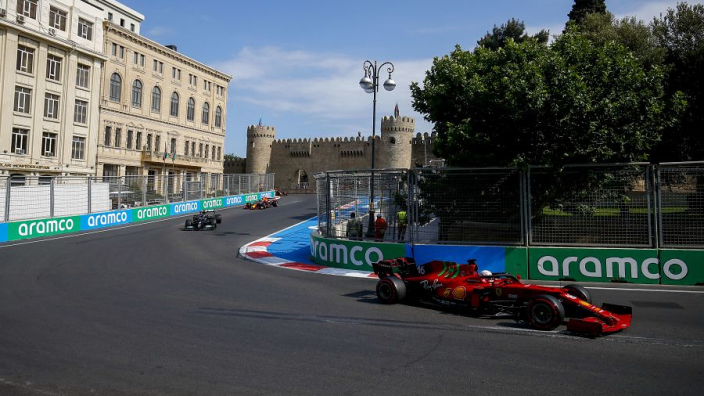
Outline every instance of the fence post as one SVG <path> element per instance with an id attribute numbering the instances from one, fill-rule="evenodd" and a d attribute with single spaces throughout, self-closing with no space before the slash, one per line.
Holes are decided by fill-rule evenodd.
<path id="1" fill-rule="evenodd" d="M 411 247 L 411 252 L 413 253 L 415 239 L 414 237 L 417 231 L 418 216 L 418 212 L 417 203 L 415 197 L 415 187 L 416 177 L 415 173 L 413 169 L 409 169 L 407 172 L 408 188 L 408 193 L 407 191 L 408 199 L 408 221 L 410 222 L 409 233 L 409 243 Z"/>
<path id="2" fill-rule="evenodd" d="M 326 213 L 326 238 L 330 237 L 331 231 L 331 221 L 330 198 L 330 173 L 326 172 L 326 201 L 325 207 Z M 337 234 L 334 236 L 337 237 Z"/>
<path id="3" fill-rule="evenodd" d="M 88 214 L 92 213 L 92 178 L 89 174 L 89 176 L 87 176 L 87 207 L 87 212 Z"/>
<path id="4" fill-rule="evenodd" d="M 661 168 L 654 165 L 647 168 L 647 172 L 653 169 L 652 176 L 648 177 L 653 192 L 652 196 L 655 201 L 652 206 L 654 210 L 654 214 L 648 216 L 649 235 L 652 239 L 651 244 L 655 249 L 659 249 L 664 240 L 662 208 L 661 181 Z M 648 213 L 651 214 L 651 193 L 646 194 L 648 203 Z M 654 231 L 651 227 L 651 223 L 654 219 Z"/>
<path id="5" fill-rule="evenodd" d="M 55 213 L 55 192 L 54 188 L 55 182 L 55 178 L 52 177 L 50 180 L 50 217 L 53 218 Z"/>
<path id="6" fill-rule="evenodd" d="M 150 176 L 146 176 L 142 175 L 142 205 L 140 206 L 147 206 L 147 200 L 146 202 L 147 192 L 147 178 Z"/>
<path id="7" fill-rule="evenodd" d="M 200 199 L 203 199 L 204 197 L 204 184 L 203 175 L 201 172 L 199 185 L 200 193 Z"/>
<path id="8" fill-rule="evenodd" d="M 118 188 L 117 195 L 117 209 L 120 210 L 122 205 L 121 199 L 122 193 L 123 184 L 122 177 L 118 176 L 117 179 L 117 184 Z"/>
<path id="9" fill-rule="evenodd" d="M 6 193 L 5 206 L 5 222 L 9 222 L 10 216 L 10 210 L 11 188 L 11 176 L 6 177 L 6 190 L 5 195 Z"/>
<path id="10" fill-rule="evenodd" d="M 532 241 L 532 208 L 531 203 L 532 199 L 530 185 L 531 187 L 531 178 L 530 167 L 525 172 L 525 187 L 524 192 L 525 208 L 524 212 L 525 220 L 525 236 L 526 240 L 525 243 L 526 247 L 529 247 Z"/>

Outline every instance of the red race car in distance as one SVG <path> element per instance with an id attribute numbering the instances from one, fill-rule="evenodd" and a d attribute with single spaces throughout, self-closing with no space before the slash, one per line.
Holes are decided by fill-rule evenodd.
<path id="1" fill-rule="evenodd" d="M 441 305 L 463 308 L 476 315 L 511 314 L 516 320 L 526 322 L 536 329 L 549 331 L 558 328 L 568 316 L 567 330 L 593 336 L 618 332 L 631 326 L 632 307 L 605 303 L 600 307 L 593 305 L 589 292 L 582 286 L 573 284 L 558 288 L 523 283 L 518 278 L 507 273 L 492 274 L 487 271 L 479 272 L 474 259 L 465 264 L 451 262 L 433 261 L 417 266 L 411 257 L 378 261 L 372 265 L 375 273 L 379 278 L 376 287 L 376 295 L 382 303 L 390 304 L 400 302 L 429 301 Z"/>

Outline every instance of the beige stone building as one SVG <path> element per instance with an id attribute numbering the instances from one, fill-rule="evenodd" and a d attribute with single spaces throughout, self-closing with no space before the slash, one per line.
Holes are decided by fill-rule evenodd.
<path id="1" fill-rule="evenodd" d="M 228 84 L 232 77 L 177 52 L 176 46 L 164 46 L 140 35 L 131 29 L 106 20 L 103 25 L 105 33 L 103 40 L 104 50 L 108 58 L 104 68 L 101 83 L 99 138 L 97 144 L 97 176 L 169 176 L 169 193 L 174 191 L 185 181 L 202 177 L 211 188 L 217 188 L 222 180 Z M 159 189 L 160 177 L 148 179 L 158 181 L 152 188 Z"/>
<path id="2" fill-rule="evenodd" d="M 13 184 L 24 184 L 27 176 L 37 176 L 48 182 L 52 176 L 81 175 L 93 175 L 96 171 L 96 156 L 101 67 L 107 57 L 103 55 L 103 9 L 82 0 L 0 0 L 0 177 L 13 175 Z M 126 7 L 124 13 L 130 13 Z"/>

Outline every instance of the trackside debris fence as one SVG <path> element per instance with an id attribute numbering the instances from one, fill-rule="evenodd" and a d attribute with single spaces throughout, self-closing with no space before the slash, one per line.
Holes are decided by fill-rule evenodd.
<path id="1" fill-rule="evenodd" d="M 652 164 L 641 163 L 568 166 L 559 172 L 543 167 L 531 167 L 524 170 L 513 168 L 431 168 L 375 170 L 373 175 L 369 170 L 324 172 L 316 175 L 320 233 L 327 238 L 346 238 L 351 212 L 361 221 L 364 230 L 360 239 L 417 244 L 618 247 L 657 248 L 704 248 L 704 162 Z M 388 225 L 385 231 L 368 233 L 370 215 L 374 220 L 379 213 Z M 372 181 L 374 196 L 370 197 Z"/>
<path id="2" fill-rule="evenodd" d="M 274 190 L 274 174 L 215 174 L 208 177 L 156 176 L 130 175 L 126 176 L 84 177 L 20 176 L 16 175 L 0 177 L 0 223 L 31 219 L 79 215 L 122 209 L 229 196 Z"/>

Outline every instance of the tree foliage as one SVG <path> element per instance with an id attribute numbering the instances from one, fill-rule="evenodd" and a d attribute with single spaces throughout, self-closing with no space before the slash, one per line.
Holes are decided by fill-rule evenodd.
<path id="1" fill-rule="evenodd" d="M 569 22 L 572 22 L 576 24 L 580 24 L 588 14 L 593 13 L 605 13 L 606 9 L 605 0 L 575 0 L 572 8 L 569 14 L 568 13 Z"/>
<path id="2" fill-rule="evenodd" d="M 582 35 L 590 40 L 595 46 L 599 47 L 611 42 L 620 44 L 627 48 L 635 58 L 639 60 L 647 69 L 663 65 L 665 60 L 665 51 L 658 43 L 650 26 L 634 17 L 627 17 L 619 20 L 610 12 L 603 13 L 593 13 L 586 15 L 580 24 L 575 27 Z"/>
<path id="3" fill-rule="evenodd" d="M 546 165 L 558 167 L 571 163 L 627 162 L 645 160 L 667 122 L 666 105 L 662 87 L 663 73 L 657 66 L 647 71 L 622 45 L 612 42 L 598 46 L 572 28 L 548 47 L 531 40 L 521 43 L 509 42 L 502 50 L 492 51 L 479 46 L 474 52 L 464 51 L 458 46 L 450 55 L 435 59 L 431 70 L 427 72 L 423 87 L 414 82 L 411 87 L 415 110 L 424 114 L 427 120 L 434 123 L 437 133 L 436 154 L 446 159 L 450 166 L 501 166 Z"/>
<path id="4" fill-rule="evenodd" d="M 543 44 L 547 44 L 549 37 L 549 31 L 543 30 L 532 36 L 528 35 L 525 31 L 525 26 L 524 22 L 512 18 L 505 24 L 498 27 L 494 25 L 492 32 L 487 32 L 485 36 L 478 41 L 477 44 L 482 47 L 493 50 L 505 47 L 509 39 L 517 43 L 524 42 L 530 40 L 535 40 L 539 43 Z"/>
<path id="5" fill-rule="evenodd" d="M 662 143 L 657 153 L 658 159 L 665 161 L 704 160 L 704 135 L 701 130 L 704 123 L 704 5 L 700 4 L 690 6 L 685 3 L 679 3 L 675 9 L 669 9 L 665 15 L 655 19 L 652 24 L 653 32 L 657 43 L 665 51 L 665 62 L 668 67 L 666 83 L 666 93 L 671 94 L 682 92 L 687 103 L 680 122 L 666 129 Z"/>

